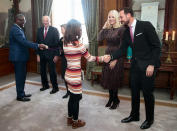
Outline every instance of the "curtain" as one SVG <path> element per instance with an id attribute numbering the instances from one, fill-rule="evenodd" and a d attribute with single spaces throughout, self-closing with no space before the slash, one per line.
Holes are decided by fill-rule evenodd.
<path id="1" fill-rule="evenodd" d="M 52 3 L 53 3 L 53 0 L 34 0 L 34 10 L 35 14 L 36 26 L 38 28 L 42 26 L 42 16 L 46 15 L 50 16 Z"/>
<path id="2" fill-rule="evenodd" d="M 98 27 L 99 21 L 98 23 L 99 17 L 99 0 L 82 0 L 82 6 L 84 14 L 85 23 L 88 37 L 89 45 L 89 51 L 91 54 L 92 55 L 97 55 L 98 41 L 97 42 Z M 90 62 L 92 63 L 87 62 L 86 74 L 86 78 L 89 79 L 91 78 L 91 71 L 93 67 L 95 64 L 95 62 Z"/>
<path id="3" fill-rule="evenodd" d="M 36 31 L 38 30 L 36 29 L 42 26 L 42 16 L 46 15 L 50 16 L 52 4 L 53 2 L 53 0 L 34 0 L 34 10 L 35 14 L 34 12 L 35 17 Z M 40 70 L 40 65 L 41 64 L 37 63 L 37 71 L 39 74 Z"/>

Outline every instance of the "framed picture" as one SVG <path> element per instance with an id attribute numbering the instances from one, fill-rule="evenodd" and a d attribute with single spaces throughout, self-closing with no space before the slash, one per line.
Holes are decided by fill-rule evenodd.
<path id="1" fill-rule="evenodd" d="M 135 17 L 140 20 L 141 20 L 142 16 L 141 17 L 142 13 L 142 5 L 145 4 L 149 4 L 158 3 L 157 15 L 156 19 L 157 18 L 155 25 L 156 25 L 155 28 L 160 40 L 161 40 L 162 43 L 164 29 L 164 25 L 165 13 L 165 4 L 166 0 L 156 0 L 154 3 L 154 0 L 133 0 L 133 3 L 132 8 L 134 11 Z M 154 18 L 153 13 L 154 13 L 154 9 L 153 11 L 149 11 L 153 17 L 151 18 Z M 156 8 L 154 7 L 152 6 L 152 8 Z M 144 16 L 147 17 L 149 16 Z"/>

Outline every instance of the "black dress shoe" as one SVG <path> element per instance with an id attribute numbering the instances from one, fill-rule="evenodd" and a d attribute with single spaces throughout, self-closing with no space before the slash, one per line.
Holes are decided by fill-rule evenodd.
<path id="1" fill-rule="evenodd" d="M 136 117 L 130 116 L 121 120 L 122 123 L 128 123 L 134 121 L 139 121 L 139 117 Z"/>
<path id="2" fill-rule="evenodd" d="M 110 98 L 105 106 L 106 107 L 110 107 L 112 104 L 113 100 L 111 99 Z"/>
<path id="3" fill-rule="evenodd" d="M 31 100 L 30 99 L 25 97 L 21 98 L 17 98 L 17 102 L 18 101 L 26 102 Z"/>
<path id="4" fill-rule="evenodd" d="M 59 91 L 59 89 L 51 89 L 53 90 L 49 93 L 52 94 L 53 94 Z"/>
<path id="5" fill-rule="evenodd" d="M 42 91 L 49 89 L 49 87 L 44 87 L 39 90 Z"/>
<path id="6" fill-rule="evenodd" d="M 140 127 L 142 129 L 146 129 L 150 128 L 153 123 L 153 119 L 152 121 L 149 121 L 145 120 Z"/>
<path id="7" fill-rule="evenodd" d="M 24 97 L 31 97 L 33 95 L 29 94 L 25 94 Z"/>

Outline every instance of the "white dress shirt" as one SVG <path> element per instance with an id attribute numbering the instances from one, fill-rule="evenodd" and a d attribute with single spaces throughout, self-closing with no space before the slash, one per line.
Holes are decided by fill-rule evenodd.
<path id="1" fill-rule="evenodd" d="M 131 24 L 130 28 L 132 28 L 133 38 L 134 36 L 134 35 L 136 24 L 137 20 L 135 19 L 134 19 L 132 24 Z"/>
<path id="2" fill-rule="evenodd" d="M 47 31 L 48 33 L 49 26 L 47 27 Z M 43 32 L 45 35 L 45 26 L 44 28 L 44 32 Z"/>

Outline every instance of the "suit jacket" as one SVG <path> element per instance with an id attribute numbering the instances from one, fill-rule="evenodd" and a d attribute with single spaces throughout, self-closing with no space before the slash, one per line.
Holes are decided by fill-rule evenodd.
<path id="1" fill-rule="evenodd" d="M 10 50 L 9 53 L 9 60 L 12 61 L 27 61 L 29 58 L 29 52 L 28 48 L 32 48 L 37 50 L 38 48 L 38 44 L 30 42 L 26 39 L 24 32 L 20 27 L 15 24 L 11 27 L 11 28 L 9 36 L 9 43 L 10 41 L 9 50 Z"/>
<path id="2" fill-rule="evenodd" d="M 155 30 L 155 29 L 151 23 L 147 21 L 138 21 L 137 19 L 137 21 L 134 34 L 134 41 L 132 44 L 131 35 L 130 37 L 129 27 L 127 27 L 123 35 L 122 45 L 121 45 L 120 49 L 113 53 L 112 55 L 112 59 L 116 59 L 120 57 L 124 54 L 125 54 L 129 45 L 131 46 L 132 50 L 132 62 L 130 63 L 134 64 L 136 62 L 140 68 L 140 69 L 145 70 L 146 70 L 147 66 L 150 65 L 154 65 L 155 67 L 159 67 L 160 65 L 160 56 L 161 46 L 160 41 Z"/>
<path id="3" fill-rule="evenodd" d="M 37 32 L 37 41 L 35 42 L 40 43 L 42 43 L 46 45 L 48 45 L 49 49 L 47 50 L 38 50 L 37 53 L 38 55 L 39 53 L 40 57 L 44 57 L 51 58 L 51 59 L 55 56 L 59 56 L 59 33 L 57 29 L 55 27 L 49 26 L 49 28 L 46 36 L 44 40 L 44 27 L 40 27 Z"/>

